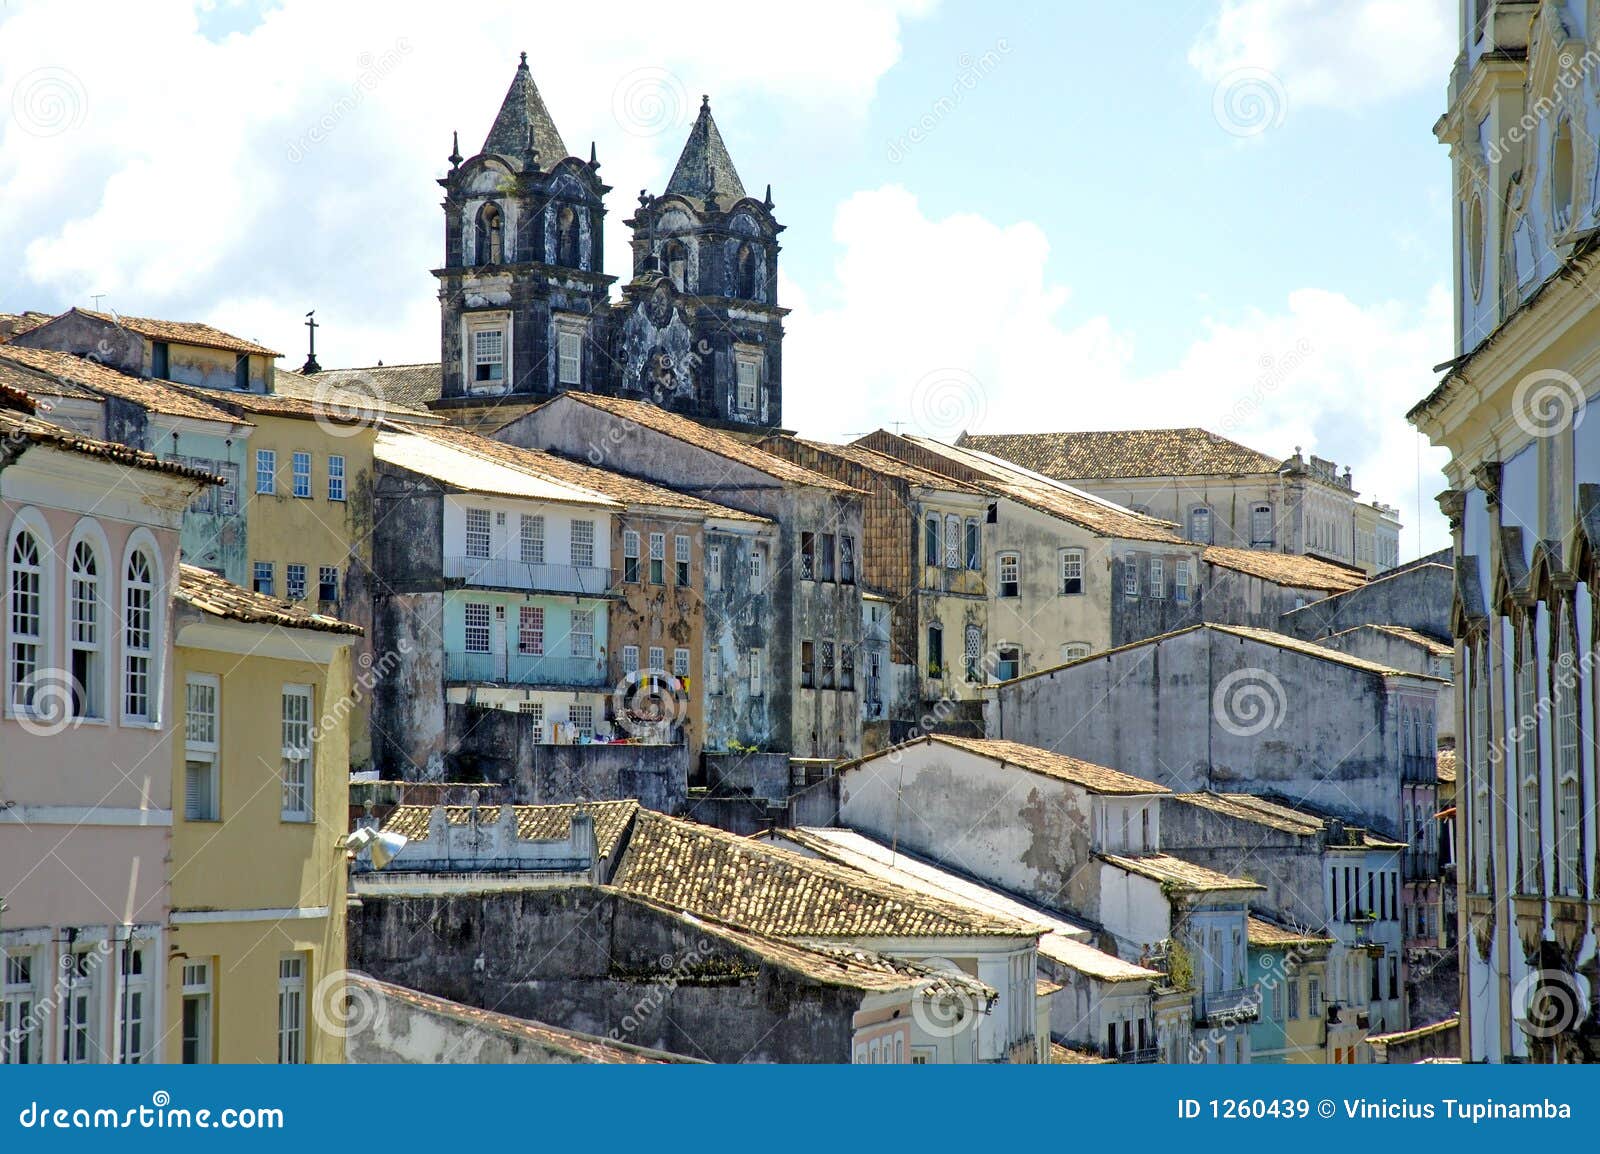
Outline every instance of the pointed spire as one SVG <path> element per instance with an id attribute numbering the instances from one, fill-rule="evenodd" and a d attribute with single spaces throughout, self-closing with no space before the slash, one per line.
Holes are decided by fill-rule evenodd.
<path id="1" fill-rule="evenodd" d="M 515 158 L 524 156 L 531 149 L 552 164 L 569 154 L 533 80 L 526 59 L 526 53 L 521 53 L 521 60 L 509 89 L 481 151 Z"/>
<path id="2" fill-rule="evenodd" d="M 771 186 L 770 182 L 767 182 L 764 200 L 763 204 L 765 209 L 770 213 L 774 206 Z"/>
<path id="3" fill-rule="evenodd" d="M 597 171 L 600 165 L 597 159 L 596 143 L 591 139 L 591 148 L 589 162 L 589 166 L 592 171 Z"/>
<path id="4" fill-rule="evenodd" d="M 448 158 L 451 165 L 452 169 L 458 168 L 462 159 L 459 149 L 459 133 L 456 131 L 452 131 L 452 151 Z"/>
<path id="5" fill-rule="evenodd" d="M 745 190 L 711 113 L 707 94 L 665 191 L 669 195 L 680 195 L 701 199 L 714 207 L 716 200 L 735 201 L 745 196 Z"/>

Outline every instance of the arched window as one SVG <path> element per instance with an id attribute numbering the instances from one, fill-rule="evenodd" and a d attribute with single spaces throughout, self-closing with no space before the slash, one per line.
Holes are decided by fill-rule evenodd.
<path id="1" fill-rule="evenodd" d="M 478 215 L 476 239 L 477 243 L 477 265 L 497 265 L 503 263 L 505 254 L 503 216 L 498 206 L 492 202 L 484 205 Z"/>
<path id="2" fill-rule="evenodd" d="M 14 709 L 32 711 L 39 688 L 38 679 L 44 657 L 43 604 L 44 587 L 43 570 L 44 553 L 38 538 L 24 526 L 13 535 L 10 549 L 8 678 L 10 687 L 9 702 Z"/>
<path id="3" fill-rule="evenodd" d="M 944 544 L 944 566 L 948 569 L 959 569 L 963 566 L 962 547 L 962 523 L 959 517 L 952 514 L 945 517 Z"/>
<path id="4" fill-rule="evenodd" d="M 680 241 L 671 240 L 664 245 L 662 251 L 662 269 L 680 292 L 688 292 L 686 282 L 687 260 L 686 249 Z"/>
<path id="5" fill-rule="evenodd" d="M 927 676 L 931 678 L 940 678 L 944 676 L 943 661 L 943 630 L 939 624 L 935 623 L 929 625 L 927 632 Z"/>
<path id="6" fill-rule="evenodd" d="M 1482 195 L 1473 196 L 1467 215 L 1465 245 L 1465 258 L 1468 268 L 1468 278 L 1473 300 L 1481 299 L 1484 277 L 1486 234 L 1485 212 Z"/>
<path id="7" fill-rule="evenodd" d="M 1557 234 L 1564 231 L 1571 225 L 1574 206 L 1574 153 L 1571 123 L 1564 118 L 1556 128 L 1552 144 L 1549 179 L 1553 229 Z"/>
<path id="8" fill-rule="evenodd" d="M 1211 512 L 1208 506 L 1200 505 L 1191 509 L 1189 518 L 1190 524 L 1189 539 L 1194 542 L 1208 544 L 1212 542 Z"/>
<path id="9" fill-rule="evenodd" d="M 747 241 L 739 247 L 737 258 L 737 295 L 741 300 L 757 300 L 756 281 L 758 257 L 752 246 Z"/>
<path id="10" fill-rule="evenodd" d="M 575 268 L 579 267 L 578 252 L 578 226 L 576 214 L 570 206 L 562 206 L 557 217 L 557 256 L 556 263 L 564 267 Z"/>
<path id="11" fill-rule="evenodd" d="M 1252 507 L 1251 518 L 1251 546 L 1259 548 L 1271 548 L 1274 543 L 1274 528 L 1272 508 L 1270 504 L 1258 504 Z"/>
<path id="12" fill-rule="evenodd" d="M 101 574 L 100 560 L 94 548 L 88 541 L 80 540 L 74 546 L 70 557 L 68 646 L 70 655 L 73 715 L 77 717 L 102 718 L 104 714 L 102 695 L 104 680 L 104 613 L 102 607 Z"/>
<path id="13" fill-rule="evenodd" d="M 148 554 L 141 549 L 133 552 L 128 559 L 124 587 L 123 650 L 122 676 L 123 714 L 126 721 L 153 722 L 156 718 L 156 677 L 155 660 L 157 643 L 154 566 Z"/>

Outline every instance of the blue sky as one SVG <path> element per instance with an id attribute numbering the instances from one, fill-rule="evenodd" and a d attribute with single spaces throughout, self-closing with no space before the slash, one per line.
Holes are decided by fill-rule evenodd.
<path id="1" fill-rule="evenodd" d="M 1276 454 L 1301 446 L 1354 466 L 1358 489 L 1402 508 L 1406 554 L 1443 544 L 1438 451 L 1420 449 L 1402 414 L 1432 386 L 1431 365 L 1449 356 L 1447 155 L 1432 137 L 1456 37 L 1450 0 L 1193 0 L 1159 4 L 881 3 L 810 6 L 802 17 L 766 5 L 735 21 L 681 12 L 666 28 L 655 5 L 616 3 L 601 28 L 589 8 L 487 3 L 462 11 L 421 3 L 324 6 L 301 0 L 204 8 L 163 1 L 94 11 L 24 2 L 0 9 L 0 311 L 88 304 L 91 292 L 122 312 L 205 320 L 303 357 L 302 312 L 317 307 L 324 365 L 435 359 L 438 318 L 429 269 L 440 261 L 439 175 L 455 127 L 469 153 L 480 143 L 523 49 L 570 150 L 596 139 L 611 193 L 607 265 L 625 272 L 625 220 L 640 187 L 660 190 L 705 91 L 749 190 L 771 183 L 784 233 L 781 296 L 789 306 L 785 421 L 812 436 L 838 437 L 896 421 L 928 433 L 1201 424 Z"/>

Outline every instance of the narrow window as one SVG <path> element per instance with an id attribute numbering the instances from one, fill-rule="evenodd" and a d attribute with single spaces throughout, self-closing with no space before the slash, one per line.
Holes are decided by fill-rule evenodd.
<path id="1" fill-rule="evenodd" d="M 686 535 L 675 535 L 674 547 L 675 583 L 678 587 L 688 587 L 690 583 L 691 538 Z"/>
<path id="2" fill-rule="evenodd" d="M 249 358 L 247 354 L 238 354 L 235 361 L 235 387 L 241 391 L 248 391 L 250 382 L 249 375 Z"/>
<path id="3" fill-rule="evenodd" d="M 653 678 L 665 673 L 665 656 L 664 647 L 649 647 L 647 671 Z"/>
<path id="4" fill-rule="evenodd" d="M 688 678 L 690 674 L 690 651 L 686 648 L 675 648 L 673 660 L 673 675 L 680 679 Z"/>
<path id="5" fill-rule="evenodd" d="M 927 632 L 927 677 L 936 679 L 944 677 L 943 660 L 943 629 L 938 623 L 929 625 Z"/>
<path id="6" fill-rule="evenodd" d="M 1012 680 L 1020 675 L 1020 650 L 1014 646 L 1002 646 L 997 651 L 997 662 L 996 673 L 999 680 Z"/>
<path id="7" fill-rule="evenodd" d="M 327 494 L 328 499 L 332 501 L 344 501 L 346 497 L 345 468 L 345 458 L 341 455 L 331 455 L 328 459 Z"/>
<path id="8" fill-rule="evenodd" d="M 495 383 L 503 381 L 505 376 L 505 348 L 504 329 L 495 328 L 472 330 L 473 379 L 477 383 Z"/>
<path id="9" fill-rule="evenodd" d="M 840 535 L 839 540 L 839 579 L 842 584 L 851 585 L 855 584 L 855 550 L 854 537 L 850 535 Z"/>
<path id="10" fill-rule="evenodd" d="M 9 674 L 11 687 L 10 702 L 13 708 L 32 711 L 41 688 L 37 682 L 44 650 L 43 617 L 43 553 L 36 537 L 25 528 L 13 537 L 10 554 L 11 571 L 9 584 L 10 620 Z"/>
<path id="11" fill-rule="evenodd" d="M 1516 669 L 1517 716 L 1513 723 L 1516 759 L 1520 780 L 1518 799 L 1519 821 L 1520 892 L 1527 894 L 1541 893 L 1540 785 L 1536 668 L 1534 657 L 1533 627 L 1530 621 L 1521 632 L 1520 655 Z"/>
<path id="12" fill-rule="evenodd" d="M 965 677 L 968 682 L 975 683 L 982 681 L 981 660 L 982 654 L 981 629 L 977 624 L 967 624 L 964 629 L 964 667 Z"/>
<path id="13" fill-rule="evenodd" d="M 302 1064 L 305 1060 L 305 962 L 301 955 L 280 958 L 278 1001 L 278 1064 Z"/>
<path id="14" fill-rule="evenodd" d="M 813 533 L 802 531 L 800 535 L 800 579 L 805 580 L 815 580 L 815 538 Z"/>
<path id="15" fill-rule="evenodd" d="M 497 265 L 504 262 L 504 224 L 502 212 L 495 203 L 486 203 L 478 214 L 476 240 L 477 244 L 476 265 Z"/>
<path id="16" fill-rule="evenodd" d="M 763 651 L 759 648 L 754 648 L 749 651 L 749 691 L 752 697 L 760 697 L 763 692 Z"/>
<path id="17" fill-rule="evenodd" d="M 1165 598 L 1165 581 L 1164 560 L 1160 558 L 1152 558 L 1150 562 L 1149 589 L 1149 595 L 1155 599 Z"/>
<path id="18" fill-rule="evenodd" d="M 558 331 L 558 382 L 563 385 L 579 385 L 582 380 L 582 348 L 583 338 L 581 332 L 564 328 Z"/>
<path id="19" fill-rule="evenodd" d="M 1579 671 L 1575 665 L 1568 607 L 1563 602 L 1555 622 L 1558 633 L 1552 683 L 1555 700 L 1555 765 L 1557 824 L 1556 852 L 1560 893 L 1571 896 L 1580 893 L 1582 836 L 1578 711 L 1577 706 Z"/>
<path id="20" fill-rule="evenodd" d="M 936 515 L 928 515 L 924 523 L 924 564 L 931 567 L 939 565 L 940 555 L 941 533 L 941 519 Z"/>
<path id="21" fill-rule="evenodd" d="M 1124 579 L 1124 594 L 1129 597 L 1138 597 L 1140 589 L 1139 558 L 1130 556 L 1124 563 L 1123 571 Z"/>
<path id="22" fill-rule="evenodd" d="M 818 683 L 820 689 L 831 689 L 835 687 L 835 645 L 833 641 L 824 640 L 818 644 Z"/>
<path id="23" fill-rule="evenodd" d="M 750 593 L 755 594 L 761 593 L 764 588 L 764 561 L 765 557 L 763 547 L 759 546 L 753 546 L 750 555 Z M 720 562 L 720 550 L 718 556 Z"/>
<path id="24" fill-rule="evenodd" d="M 595 619 L 593 610 L 573 610 L 571 616 L 570 644 L 572 656 L 577 657 L 590 658 L 594 657 L 594 637 Z"/>
<path id="25" fill-rule="evenodd" d="M 1012 598 L 1020 596 L 1020 555 L 1013 551 L 999 554 L 998 561 L 999 587 L 998 597 Z"/>
<path id="26" fill-rule="evenodd" d="M 164 380 L 169 379 L 170 367 L 170 352 L 169 343 L 162 341 L 154 341 L 151 346 L 152 356 L 152 363 L 151 374 L 153 378 Z"/>
<path id="27" fill-rule="evenodd" d="M 209 962 L 184 962 L 182 969 L 181 1006 L 180 1061 L 184 1064 L 207 1064 L 211 1061 L 212 1021 L 210 966 Z"/>
<path id="28" fill-rule="evenodd" d="M 0 951 L 0 957 L 3 961 L 3 981 L 0 985 L 0 1065 L 27 1065 L 41 1062 L 39 1024 L 35 1010 L 38 997 L 34 981 L 35 959 L 32 953 Z"/>
<path id="29" fill-rule="evenodd" d="M 944 566 L 949 569 L 957 569 L 963 567 L 964 559 L 962 553 L 962 524 L 960 518 L 950 514 L 945 520 L 944 547 Z"/>
<path id="30" fill-rule="evenodd" d="M 215 675 L 191 674 L 186 678 L 184 817 L 190 821 L 215 821 L 219 819 L 218 797 L 219 715 L 218 702 L 219 680 Z"/>
<path id="31" fill-rule="evenodd" d="M 463 609 L 464 633 L 464 648 L 467 653 L 490 653 L 490 606 L 486 603 L 477 603 L 467 602 Z"/>
<path id="32" fill-rule="evenodd" d="M 257 449 L 255 456 L 256 481 L 255 490 L 257 494 L 271 495 L 275 494 L 276 451 L 271 449 Z"/>
<path id="33" fill-rule="evenodd" d="M 312 496 L 311 464 L 311 453 L 304 451 L 295 451 L 292 455 L 292 491 L 294 497 L 308 499 Z"/>
<path id="34" fill-rule="evenodd" d="M 624 674 L 636 674 L 639 670 L 639 647 L 635 645 L 624 645 L 622 651 L 622 670 Z"/>
<path id="35" fill-rule="evenodd" d="M 976 519 L 968 519 L 965 524 L 965 547 L 966 567 L 970 570 L 980 570 L 982 566 L 979 524 Z"/>
<path id="36" fill-rule="evenodd" d="M 334 602 L 338 600 L 338 571 L 336 566 L 321 565 L 318 571 L 318 598 L 321 603 Z"/>
<path id="37" fill-rule="evenodd" d="M 1060 592 L 1064 595 L 1078 595 L 1084 592 L 1083 570 L 1084 566 L 1084 550 L 1076 548 L 1064 549 L 1061 554 L 1061 587 Z"/>
<path id="38" fill-rule="evenodd" d="M 300 601 L 305 599 L 307 583 L 307 566 L 303 563 L 287 563 L 286 568 L 286 596 L 289 601 Z"/>
<path id="39" fill-rule="evenodd" d="M 819 534 L 817 540 L 817 564 L 818 580 L 825 582 L 832 582 L 835 578 L 835 539 L 834 534 Z"/>
<path id="40" fill-rule="evenodd" d="M 592 704 L 585 704 L 575 703 L 568 706 L 568 721 L 569 725 L 580 739 L 587 740 L 592 739 L 594 735 L 594 708 Z"/>
<path id="41" fill-rule="evenodd" d="M 571 524 L 571 564 L 579 568 L 593 567 L 595 563 L 595 523 L 589 520 L 574 520 Z"/>
<path id="42" fill-rule="evenodd" d="M 155 720 L 154 679 L 155 644 L 155 612 L 153 566 L 147 554 L 141 550 L 130 555 L 125 582 L 123 645 L 123 715 L 129 720 L 147 722 Z"/>
<path id="43" fill-rule="evenodd" d="M 839 689 L 852 692 L 855 688 L 855 652 L 849 645 L 841 646 L 839 657 Z"/>
<path id="44" fill-rule="evenodd" d="M 313 795 L 312 762 L 313 751 L 312 730 L 311 687 L 306 685 L 284 685 L 282 691 L 282 758 L 281 769 L 282 791 L 282 819 L 286 821 L 311 821 Z"/>
<path id="45" fill-rule="evenodd" d="M 649 580 L 651 584 L 664 584 L 665 544 L 665 533 L 650 533 L 649 538 Z"/>
<path id="46" fill-rule="evenodd" d="M 1199 543 L 1208 544 L 1212 543 L 1212 533 L 1211 512 L 1209 508 L 1203 505 L 1194 507 L 1190 512 L 1189 525 L 1190 530 L 1189 535 L 1190 540 Z"/>
<path id="47" fill-rule="evenodd" d="M 69 597 L 70 605 L 69 642 L 71 665 L 73 715 L 77 717 L 103 718 L 103 656 L 102 609 L 99 560 L 92 546 L 87 541 L 80 541 L 74 546 L 71 562 Z"/>
<path id="48" fill-rule="evenodd" d="M 802 688 L 815 688 L 814 647 L 812 640 L 803 640 L 801 644 L 801 659 L 800 682 Z"/>
<path id="49" fill-rule="evenodd" d="M 759 379 L 759 362 L 753 358 L 741 357 L 737 362 L 737 408 L 741 413 L 750 414 L 756 411 L 758 403 Z"/>
<path id="50" fill-rule="evenodd" d="M 1181 603 L 1187 603 L 1190 599 L 1190 571 L 1189 562 L 1185 560 L 1175 562 L 1174 579 L 1174 594 L 1175 600 Z"/>
<path id="51" fill-rule="evenodd" d="M 256 593 L 268 596 L 274 596 L 274 563 L 269 561 L 255 561 L 253 565 L 253 588 Z"/>
<path id="52" fill-rule="evenodd" d="M 1271 548 L 1274 543 L 1274 524 L 1272 508 L 1266 504 L 1253 505 L 1251 516 L 1251 547 L 1262 548 Z"/>
<path id="53" fill-rule="evenodd" d="M 719 591 L 722 586 L 722 547 L 718 545 L 709 545 L 706 551 L 705 574 L 706 588 L 710 591 Z M 752 567 L 755 563 L 754 556 L 752 556 Z"/>
<path id="54" fill-rule="evenodd" d="M 468 558 L 488 558 L 490 554 L 491 534 L 491 523 L 489 509 L 469 508 L 465 512 L 465 553 Z"/>
<path id="55" fill-rule="evenodd" d="M 632 530 L 626 530 L 623 535 L 623 581 L 629 583 L 637 583 L 640 575 L 640 552 L 641 544 L 639 532 Z"/>

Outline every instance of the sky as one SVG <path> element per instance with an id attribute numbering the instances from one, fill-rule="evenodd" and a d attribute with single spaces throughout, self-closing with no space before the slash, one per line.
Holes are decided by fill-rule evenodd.
<path id="1" fill-rule="evenodd" d="M 568 148 L 586 158 L 592 140 L 608 182 L 607 272 L 628 275 L 627 219 L 641 189 L 662 191 L 704 92 L 748 191 L 771 190 L 783 232 L 778 303 L 787 306 L 783 423 L 809 436 L 838 440 L 885 426 L 929 435 L 1199 425 L 1278 456 L 1300 448 L 1351 466 L 1360 494 L 1401 508 L 1403 558 L 1449 543 L 1437 505 L 1444 461 L 1403 419 L 1451 354 L 1448 153 L 1433 137 L 1456 41 L 1454 0 L 1178 0 L 1139 4 L 878 0 L 675 10 L 629 0 L 593 5 L 535 3 L 117 3 L 0 1 L 0 312 L 80 306 L 207 323 L 305 359 L 304 312 L 317 309 L 319 362 L 328 367 L 438 360 L 436 268 L 444 259 L 440 177 L 458 130 L 464 156 L 480 148 L 523 51 Z"/>

